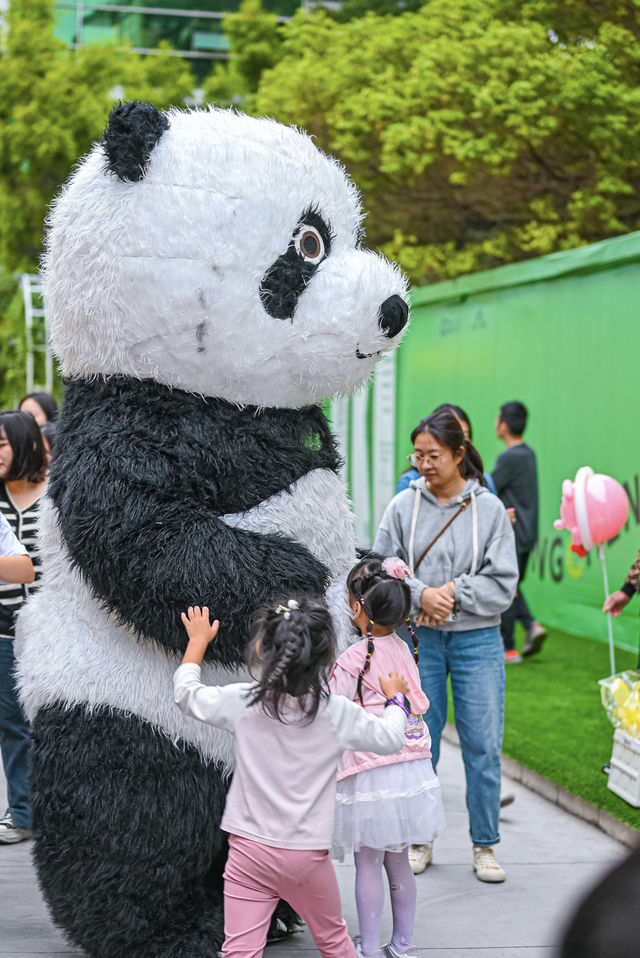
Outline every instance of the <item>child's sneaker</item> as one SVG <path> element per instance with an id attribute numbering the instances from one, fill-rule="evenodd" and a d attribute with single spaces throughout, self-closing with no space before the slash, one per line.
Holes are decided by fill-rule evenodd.
<path id="1" fill-rule="evenodd" d="M 417 950 L 411 946 L 405 951 L 401 953 L 397 952 L 392 946 L 390 942 L 383 948 L 386 958 L 419 958 L 419 954 Z"/>
<path id="2" fill-rule="evenodd" d="M 506 873 L 497 862 L 492 847 L 477 846 L 473 845 L 473 868 L 479 881 L 494 883 L 503 882 L 506 877 Z"/>
<path id="3" fill-rule="evenodd" d="M 421 845 L 411 845 L 409 848 L 408 859 L 412 872 L 417 875 L 423 873 L 432 862 L 433 853 L 433 849 L 432 845 L 423 844 Z"/>

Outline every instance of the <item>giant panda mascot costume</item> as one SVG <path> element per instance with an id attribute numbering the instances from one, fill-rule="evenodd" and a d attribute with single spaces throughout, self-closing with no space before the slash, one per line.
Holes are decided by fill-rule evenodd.
<path id="1" fill-rule="evenodd" d="M 352 522 L 333 438 L 318 402 L 364 383 L 380 356 L 397 345 L 407 321 L 405 279 L 383 256 L 361 248 L 361 213 L 357 191 L 339 164 L 319 151 L 308 136 L 278 123 L 219 110 L 161 113 L 148 104 L 130 103 L 114 107 L 103 140 L 83 159 L 52 208 L 44 264 L 45 295 L 52 341 L 67 382 L 48 494 L 41 516 L 42 585 L 20 617 L 18 649 L 22 697 L 34 726 L 33 801 L 36 864 L 42 889 L 54 919 L 77 946 L 100 958 L 211 958 L 222 942 L 222 873 L 226 848 L 219 824 L 234 756 L 230 735 L 185 717 L 173 703 L 171 679 L 187 641 L 179 613 L 190 604 L 207 604 L 222 625 L 202 673 L 205 683 L 232 682 L 242 665 L 252 612 L 265 601 L 300 590 L 326 592 L 342 645 L 349 629 L 343 578 L 355 558 Z"/>

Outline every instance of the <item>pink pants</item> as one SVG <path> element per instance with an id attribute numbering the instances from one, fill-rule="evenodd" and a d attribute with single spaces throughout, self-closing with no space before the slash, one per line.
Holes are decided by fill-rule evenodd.
<path id="1" fill-rule="evenodd" d="M 225 938 L 223 949 L 225 958 L 258 958 L 262 955 L 272 914 L 280 898 L 286 900 L 304 919 L 322 956 L 326 958 L 356 958 L 356 953 L 343 918 L 337 880 L 327 850 L 294 850 L 270 847 L 232 834 L 229 840 L 229 853 L 224 874 Z"/>

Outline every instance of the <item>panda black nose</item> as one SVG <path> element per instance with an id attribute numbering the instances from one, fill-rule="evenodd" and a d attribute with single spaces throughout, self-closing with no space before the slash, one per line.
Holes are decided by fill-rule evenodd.
<path id="1" fill-rule="evenodd" d="M 408 316 L 408 307 L 405 301 L 398 295 L 393 295 L 384 301 L 380 309 L 378 323 L 385 336 L 389 338 L 393 338 L 403 329 L 407 322 Z"/>

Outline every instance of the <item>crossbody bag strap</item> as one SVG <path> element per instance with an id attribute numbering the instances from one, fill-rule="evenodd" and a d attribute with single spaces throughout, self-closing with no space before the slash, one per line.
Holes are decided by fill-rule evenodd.
<path id="1" fill-rule="evenodd" d="M 471 493 L 472 513 L 472 536 L 473 552 L 472 563 L 469 575 L 474 576 L 477 569 L 479 554 L 478 531 L 478 514 L 476 497 L 472 489 Z"/>
<path id="2" fill-rule="evenodd" d="M 469 500 L 465 500 L 461 504 L 459 508 L 447 523 L 442 528 L 425 549 L 416 563 L 414 569 L 412 570 L 414 575 L 422 561 L 433 546 L 437 541 L 461 513 L 465 511 L 469 504 Z"/>

